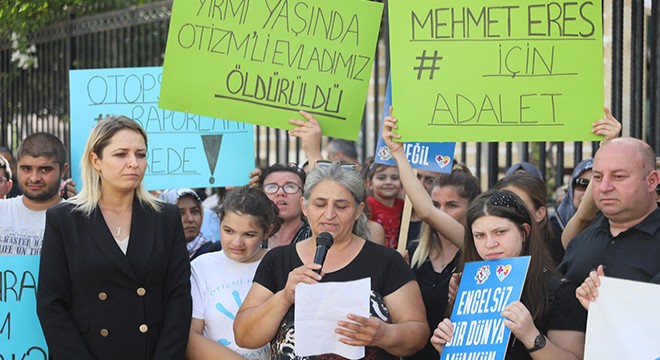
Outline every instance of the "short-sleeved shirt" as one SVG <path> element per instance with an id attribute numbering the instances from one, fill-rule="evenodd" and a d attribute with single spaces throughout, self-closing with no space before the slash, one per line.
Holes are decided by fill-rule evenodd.
<path id="1" fill-rule="evenodd" d="M 549 306 L 544 317 L 535 322 L 536 327 L 542 334 L 547 335 L 548 330 L 574 331 L 585 332 L 586 328 L 586 311 L 580 304 L 575 295 L 575 286 L 569 282 L 549 272 L 544 273 L 544 280 L 548 287 L 548 300 Z M 531 360 L 532 358 L 524 345 L 519 341 L 512 334 L 509 341 L 508 348 L 505 359 L 508 360 Z"/>
<path id="2" fill-rule="evenodd" d="M 244 300 L 252 284 L 252 280 L 259 262 L 242 263 L 229 259 L 223 251 L 202 254 L 191 263 L 191 291 L 193 304 L 192 317 L 198 319 L 204 320 L 203 336 L 219 343 L 244 357 L 251 359 L 268 359 L 270 354 L 269 348 L 265 346 L 258 349 L 246 349 L 240 347 L 235 343 L 233 329 L 233 322 L 238 309 Z"/>
<path id="3" fill-rule="evenodd" d="M 391 322 L 389 312 L 384 303 L 383 298 L 393 293 L 409 282 L 414 280 L 414 275 L 399 253 L 386 247 L 366 241 L 364 245 L 356 257 L 342 269 L 324 275 L 321 282 L 343 282 L 367 278 L 371 278 L 371 292 L 370 311 L 372 316 L 376 316 L 387 323 Z M 254 282 L 258 283 L 275 293 L 281 290 L 285 287 L 289 272 L 303 264 L 296 250 L 296 244 L 273 248 L 265 255 L 256 272 Z M 301 359 L 295 355 L 294 304 L 288 311 L 283 319 L 275 337 L 271 342 L 272 359 Z M 365 359 L 397 359 L 381 349 L 374 347 L 365 347 Z M 329 354 L 323 355 L 304 357 L 308 360 L 335 359 L 342 359 L 338 355 Z"/>
<path id="4" fill-rule="evenodd" d="M 14 198 L 0 200 L 0 255 L 39 255 L 41 250 L 46 220 L 46 210 L 34 211 L 27 208 L 23 202 L 23 196 L 19 196 Z"/>
<path id="5" fill-rule="evenodd" d="M 655 210 L 639 223 L 615 236 L 612 236 L 608 219 L 604 217 L 595 220 L 594 223 L 577 236 L 570 242 L 563 260 L 558 269 L 572 282 L 578 287 L 584 281 L 591 271 L 602 264 L 604 268 L 605 275 L 616 278 L 646 282 L 660 283 L 660 263 L 659 259 L 660 251 L 660 208 Z"/>

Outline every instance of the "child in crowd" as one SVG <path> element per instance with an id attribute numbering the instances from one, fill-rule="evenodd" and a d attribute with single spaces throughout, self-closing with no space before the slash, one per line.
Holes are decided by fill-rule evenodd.
<path id="1" fill-rule="evenodd" d="M 233 321 L 235 315 L 250 288 L 256 269 L 267 250 L 261 248 L 261 244 L 279 229 L 283 220 L 278 215 L 278 208 L 261 190 L 249 187 L 240 187 L 229 192 L 219 209 L 219 216 L 221 220 L 221 233 L 222 251 L 204 254 L 191 263 L 191 285 L 193 304 L 192 321 L 186 355 L 187 359 L 269 359 L 270 351 L 267 345 L 257 349 L 244 349 L 237 346 L 234 340 Z"/>
<path id="2" fill-rule="evenodd" d="M 398 244 L 398 239 L 404 202 L 399 196 L 402 190 L 402 186 L 397 167 L 380 164 L 375 163 L 372 157 L 365 162 L 364 170 L 364 174 L 366 185 L 371 195 L 367 197 L 366 201 L 371 213 L 370 219 L 382 225 L 385 231 L 385 243 L 387 247 L 396 248 Z"/>

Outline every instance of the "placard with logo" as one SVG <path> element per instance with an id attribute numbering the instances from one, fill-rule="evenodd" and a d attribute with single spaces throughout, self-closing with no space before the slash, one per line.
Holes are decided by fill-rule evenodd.
<path id="1" fill-rule="evenodd" d="M 454 325 L 454 333 L 451 341 L 446 344 L 441 355 L 441 360 L 487 359 L 500 360 L 505 358 L 509 338 L 511 333 L 504 323 L 504 318 L 500 314 L 506 306 L 520 299 L 531 256 L 466 263 L 450 319 Z"/>
<path id="2" fill-rule="evenodd" d="M 407 142 L 403 144 L 405 153 L 412 167 L 416 169 L 426 170 L 436 172 L 451 173 L 455 147 L 455 142 Z M 375 154 L 375 162 L 378 163 L 392 166 L 396 166 L 396 162 L 393 159 L 382 137 L 382 133 L 384 118 L 389 115 L 389 109 L 392 103 L 391 75 L 388 79 L 383 116 L 381 120 L 380 130 L 381 136 L 379 136 Z"/>

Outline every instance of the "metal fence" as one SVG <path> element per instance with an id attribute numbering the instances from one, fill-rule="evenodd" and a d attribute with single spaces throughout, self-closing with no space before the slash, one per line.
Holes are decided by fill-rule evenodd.
<path id="1" fill-rule="evenodd" d="M 69 128 L 69 101 L 77 101 L 69 98 L 68 71 L 72 69 L 155 66 L 162 66 L 171 10 L 172 0 L 168 0 L 90 15 L 80 16 L 73 12 L 64 20 L 44 28 L 31 36 L 31 43 L 36 44 L 39 68 L 21 71 L 10 60 L 12 52 L 9 41 L 0 41 L 0 143 L 14 150 L 23 138 L 33 132 L 44 131 L 58 135 L 68 147 L 71 143 Z M 660 149 L 660 38 L 660 0 L 652 0 L 651 10 L 642 0 L 605 0 L 604 5 L 604 32 L 606 41 L 606 79 L 609 102 L 613 115 L 624 124 L 624 134 L 644 139 L 656 149 Z M 469 166 L 485 185 L 492 185 L 505 169 L 516 161 L 528 161 L 538 165 L 551 187 L 563 184 L 574 165 L 586 156 L 591 156 L 597 150 L 597 142 L 542 143 L 457 143 L 456 158 Z M 361 129 L 358 150 L 361 161 L 373 154 L 378 134 L 378 126 L 382 113 L 386 78 L 389 69 L 387 19 L 385 15 Z M 285 131 L 257 126 L 255 130 L 256 165 L 276 163 L 300 162 L 303 157 L 299 142 L 289 137 Z"/>

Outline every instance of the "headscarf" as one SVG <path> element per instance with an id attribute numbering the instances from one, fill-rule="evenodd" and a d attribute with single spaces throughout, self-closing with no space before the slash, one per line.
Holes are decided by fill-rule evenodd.
<path id="1" fill-rule="evenodd" d="M 201 200 L 194 190 L 187 188 L 180 188 L 176 189 L 172 189 L 163 191 L 160 195 L 160 199 L 168 203 L 172 204 L 177 205 L 180 197 L 187 196 L 191 196 L 198 204 L 201 208 Z M 205 238 L 201 232 L 194 239 L 186 243 L 187 248 L 190 258 L 204 245 L 210 241 Z"/>
<path id="2" fill-rule="evenodd" d="M 587 158 L 577 164 L 570 178 L 566 195 L 562 200 L 554 214 L 562 230 L 568 222 L 574 215 L 577 210 L 574 205 L 573 189 L 573 184 L 576 178 L 577 178 L 585 172 L 592 169 L 593 165 L 593 158 Z"/>

